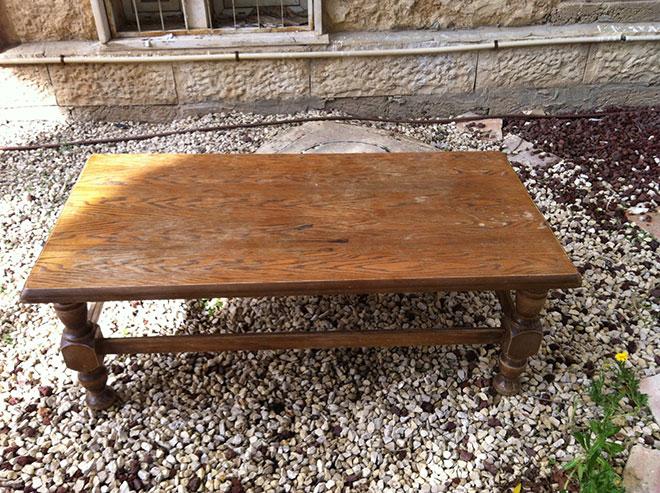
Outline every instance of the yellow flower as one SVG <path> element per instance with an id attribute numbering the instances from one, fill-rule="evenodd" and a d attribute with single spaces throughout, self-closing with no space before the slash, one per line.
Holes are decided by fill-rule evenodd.
<path id="1" fill-rule="evenodd" d="M 627 361 L 629 356 L 627 351 L 623 351 L 623 352 L 618 353 L 615 355 L 615 359 L 620 362 L 625 362 Z"/>

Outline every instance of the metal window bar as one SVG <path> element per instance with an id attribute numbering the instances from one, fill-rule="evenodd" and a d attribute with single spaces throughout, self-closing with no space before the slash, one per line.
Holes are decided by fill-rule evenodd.
<path id="1" fill-rule="evenodd" d="M 190 30 L 189 25 L 187 10 L 186 5 L 186 0 L 181 0 L 182 11 L 184 20 L 184 24 L 186 31 Z"/>
<path id="2" fill-rule="evenodd" d="M 138 32 L 142 32 L 142 31 L 140 23 L 139 14 L 136 2 L 136 0 L 132 0 L 132 5 L 133 7 L 136 20 L 136 24 L 137 26 Z"/>
<path id="3" fill-rule="evenodd" d="M 162 2 L 161 0 L 157 0 L 158 5 L 159 15 L 161 23 L 162 30 L 165 31 L 165 24 L 163 14 L 162 6 Z M 181 0 L 184 1 L 186 0 Z"/>
<path id="4" fill-rule="evenodd" d="M 310 30 L 314 30 L 314 0 L 307 0 L 308 26 Z"/>
<path id="5" fill-rule="evenodd" d="M 208 27 L 212 29 L 213 29 L 214 25 L 213 24 L 213 18 L 212 9 L 209 0 L 206 0 L 206 11 Z M 181 0 L 184 1 L 186 0 Z"/>

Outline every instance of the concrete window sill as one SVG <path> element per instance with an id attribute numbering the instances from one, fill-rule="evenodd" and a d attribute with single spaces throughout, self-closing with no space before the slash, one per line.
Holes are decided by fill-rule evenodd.
<path id="1" fill-rule="evenodd" d="M 177 36 L 171 35 L 116 38 L 101 46 L 101 51 L 138 51 L 184 49 L 211 49 L 257 47 L 290 46 L 321 45 L 329 45 L 329 36 L 325 34 L 318 34 L 312 31 L 302 31 L 298 32 L 245 33 L 217 34 L 192 34 Z"/>

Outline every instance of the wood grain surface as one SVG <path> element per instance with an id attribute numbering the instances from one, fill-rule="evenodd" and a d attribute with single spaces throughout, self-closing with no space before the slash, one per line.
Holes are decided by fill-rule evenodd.
<path id="1" fill-rule="evenodd" d="M 580 277 L 502 153 L 492 152 L 281 155 L 94 155 L 89 159 L 26 283 L 21 299 L 26 302 L 63 302 L 174 298 L 476 289 L 558 288 L 579 286 Z"/>

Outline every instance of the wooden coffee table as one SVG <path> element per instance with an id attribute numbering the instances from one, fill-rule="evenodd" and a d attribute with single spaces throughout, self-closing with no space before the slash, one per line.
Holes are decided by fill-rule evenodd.
<path id="1" fill-rule="evenodd" d="M 26 283 L 21 301 L 31 303 L 52 303 L 64 327 L 61 348 L 67 367 L 77 371 L 90 409 L 107 409 L 117 396 L 106 384 L 108 372 L 102 361 L 106 354 L 344 347 L 500 343 L 502 347 L 495 389 L 507 395 L 519 391 L 518 381 L 528 358 L 536 353 L 543 337 L 539 317 L 549 289 L 579 287 L 580 277 L 503 154 L 495 152 L 432 153 L 277 155 L 94 155 L 89 159 Z M 97 323 L 102 301 L 186 298 L 239 297 L 351 293 L 494 290 L 502 307 L 501 328 L 442 328 L 423 330 L 388 330 L 266 333 L 118 338 L 103 338 Z"/>

